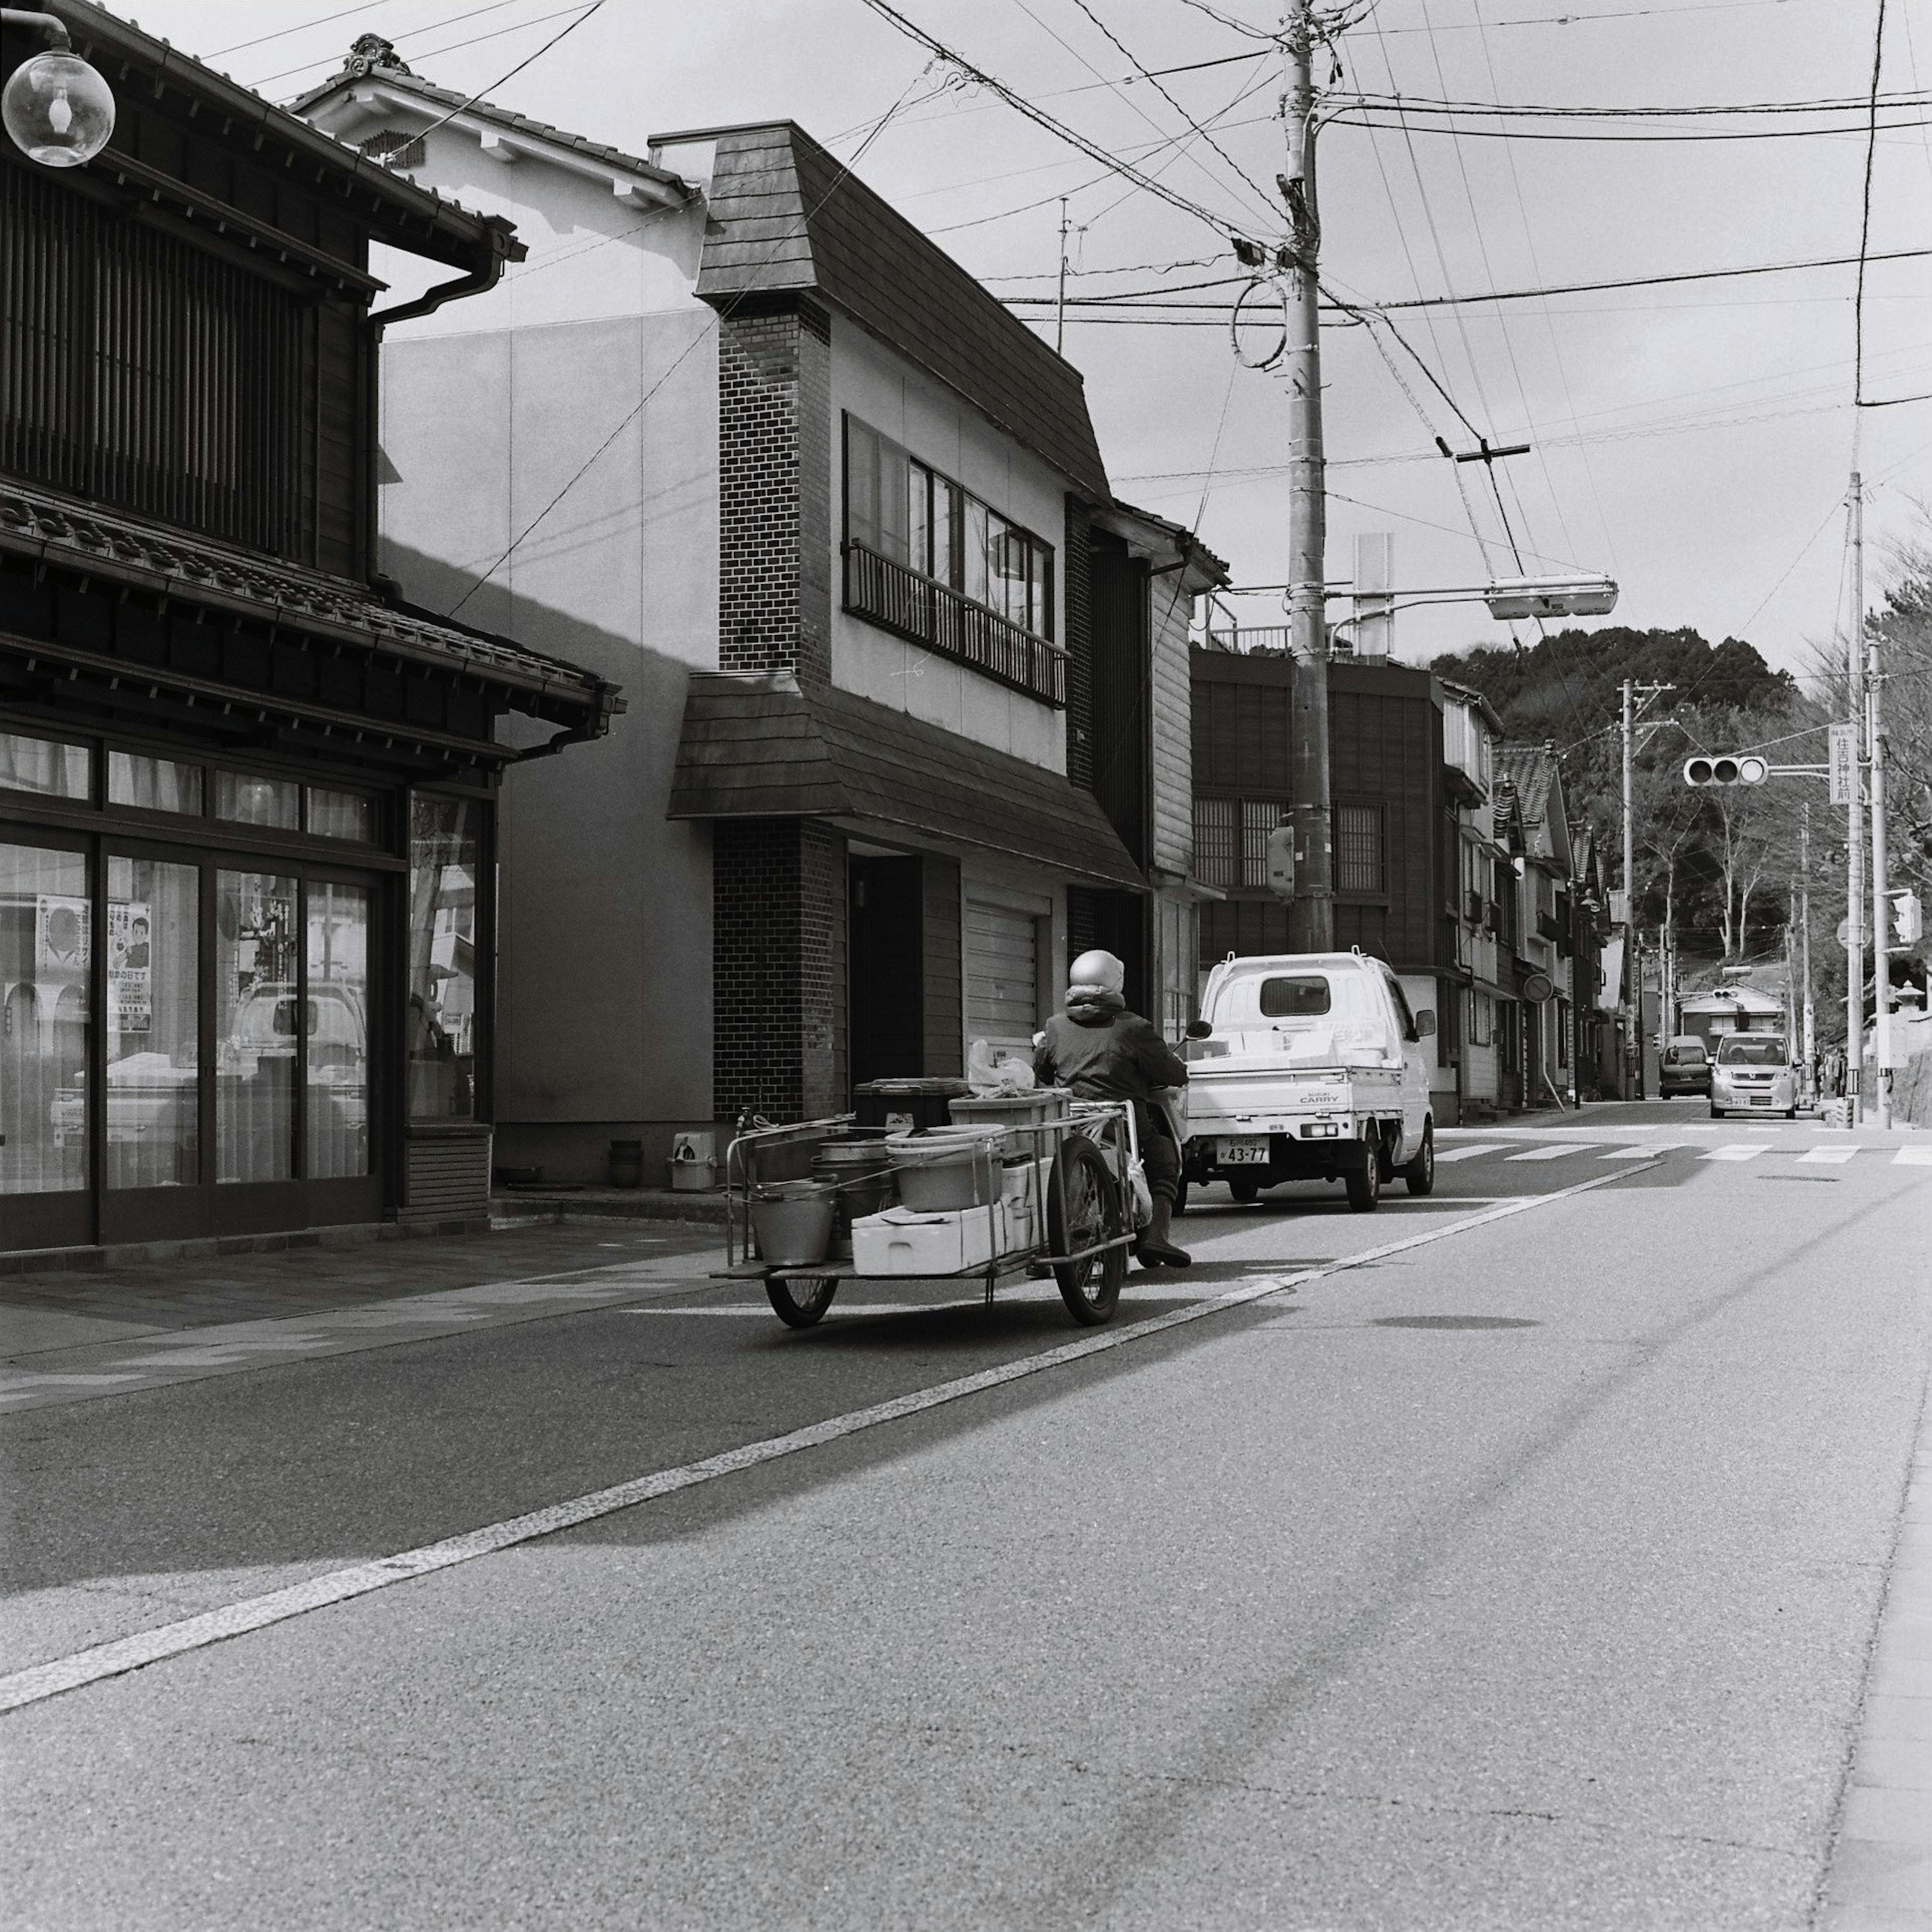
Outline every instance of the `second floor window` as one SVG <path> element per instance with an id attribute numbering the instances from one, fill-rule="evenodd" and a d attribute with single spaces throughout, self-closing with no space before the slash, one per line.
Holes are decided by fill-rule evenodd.
<path id="1" fill-rule="evenodd" d="M 1036 636 L 1049 639 L 1054 636 L 1054 553 L 1051 546 L 858 419 L 845 418 L 846 540 L 942 584 Z"/>
<path id="2" fill-rule="evenodd" d="M 1267 844 L 1270 834 L 1288 818 L 1288 807 L 1280 801 L 1198 797 L 1195 802 L 1196 874 L 1204 884 L 1223 886 L 1261 886 L 1266 883 Z"/>
<path id="3" fill-rule="evenodd" d="M 1336 889 L 1342 893 L 1383 894 L 1387 890 L 1384 808 L 1379 804 L 1337 804 L 1335 811 Z"/>

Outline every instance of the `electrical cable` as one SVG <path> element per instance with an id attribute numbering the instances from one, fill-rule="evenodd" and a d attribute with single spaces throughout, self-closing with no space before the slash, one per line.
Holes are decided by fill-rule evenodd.
<path id="1" fill-rule="evenodd" d="M 524 3 L 524 0 L 490 0 L 488 3 L 395 34 L 394 41 L 412 42 L 463 21 L 502 10 L 504 7 Z M 568 8 L 519 22 L 507 28 L 416 55 L 416 58 L 434 58 L 440 54 L 534 26 L 572 10 Z M 298 64 L 276 73 L 258 77 L 245 84 L 257 90 L 277 82 L 320 68 L 332 68 L 341 57 L 332 55 Z"/>
<path id="2" fill-rule="evenodd" d="M 1248 240 L 1224 219 L 1114 154 L 1061 122 L 1005 83 L 968 60 L 914 22 L 885 0 L 861 0 L 861 3 L 935 57 L 996 94 L 1015 111 L 1074 148 L 1106 170 L 1234 239 Z"/>
<path id="3" fill-rule="evenodd" d="M 1845 138 L 1866 134 L 1863 127 L 1741 129 L 1710 132 L 1668 131 L 1634 134 L 1598 131 L 1570 133 L 1511 128 L 1483 128 L 1424 124 L 1415 130 L 1424 134 L 1451 136 L 1461 140 L 1536 140 L 1603 144 L 1678 144 L 1820 137 Z M 1399 124 L 1340 113 L 1329 118 L 1324 126 L 1393 128 Z M 1920 119 L 1882 123 L 1879 131 L 1887 134 L 1932 127 L 1932 122 Z"/>
<path id="4" fill-rule="evenodd" d="M 1203 139 L 1255 193 L 1271 216 L 1276 212 L 1270 196 L 1214 137 L 1208 130 L 1196 122 L 1178 100 L 1139 60 L 1085 0 L 1072 0 L 1072 4 L 1092 22 L 1142 77 L 1150 83 L 1197 136 Z"/>

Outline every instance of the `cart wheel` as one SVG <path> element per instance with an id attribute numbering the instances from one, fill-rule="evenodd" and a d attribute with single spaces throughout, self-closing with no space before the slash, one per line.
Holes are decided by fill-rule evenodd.
<path id="1" fill-rule="evenodd" d="M 1054 1164 L 1048 1201 L 1048 1230 L 1054 1252 L 1066 1255 L 1126 1232 L 1119 1192 L 1103 1155 L 1090 1142 L 1076 1134 L 1066 1138 Z M 1126 1249 L 1118 1246 L 1073 1262 L 1054 1264 L 1054 1273 L 1064 1302 L 1076 1321 L 1082 1325 L 1100 1325 L 1112 1318 L 1126 1274 Z"/>
<path id="2" fill-rule="evenodd" d="M 817 1324 L 831 1304 L 838 1286 L 837 1276 L 800 1276 L 782 1280 L 773 1276 L 766 1280 L 766 1294 L 774 1310 L 787 1326 L 802 1329 Z"/>

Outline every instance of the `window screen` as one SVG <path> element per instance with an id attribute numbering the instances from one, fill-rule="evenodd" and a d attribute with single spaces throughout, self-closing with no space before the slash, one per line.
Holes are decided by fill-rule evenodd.
<path id="1" fill-rule="evenodd" d="M 1342 803 L 1336 807 L 1336 889 L 1344 892 L 1379 893 L 1386 890 L 1383 808 L 1382 806 Z"/>
<path id="2" fill-rule="evenodd" d="M 1206 884 L 1226 886 L 1238 883 L 1237 802 L 1231 800 L 1196 798 L 1194 808 L 1196 875 Z"/>

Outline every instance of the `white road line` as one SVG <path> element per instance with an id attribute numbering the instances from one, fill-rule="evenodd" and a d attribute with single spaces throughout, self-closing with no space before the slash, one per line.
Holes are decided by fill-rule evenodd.
<path id="1" fill-rule="evenodd" d="M 1844 1164 L 1853 1160 L 1858 1151 L 1856 1146 L 1840 1146 L 1837 1147 L 1813 1147 L 1797 1156 L 1801 1164 Z"/>
<path id="2" fill-rule="evenodd" d="M 1904 1146 L 1894 1154 L 1892 1165 L 1932 1166 L 1932 1143 Z"/>
<path id="3" fill-rule="evenodd" d="M 1647 1145 L 1610 1148 L 1599 1155 L 1601 1160 L 1612 1161 L 1648 1159 L 1670 1150 L 1669 1144 L 1654 1143 Z"/>
<path id="4" fill-rule="evenodd" d="M 449 1568 L 1092 1356 L 1187 1323 L 1613 1184 L 1637 1169 L 1625 1167 L 1562 1190 L 1519 1198 L 1447 1224 L 1290 1274 L 1263 1279 L 1215 1298 L 1117 1329 L 1106 1329 L 1042 1352 L 670 1469 L 665 1469 L 448 1538 L 332 1572 L 0 1677 L 0 1712 L 9 1711 L 430 1574 Z"/>
<path id="5" fill-rule="evenodd" d="M 1732 1143 L 1715 1148 L 1704 1154 L 1702 1159 L 1708 1161 L 1741 1162 L 1756 1158 L 1770 1150 L 1763 1143 Z"/>
<path id="6" fill-rule="evenodd" d="M 1550 1161 L 1583 1150 L 1587 1143 L 1569 1142 L 1528 1149 L 1507 1156 L 1505 1159 L 1514 1162 Z"/>
<path id="7" fill-rule="evenodd" d="M 1458 1145 L 1453 1148 L 1438 1148 L 1436 1156 L 1438 1166 L 1501 1151 L 1504 1144 L 1500 1142 L 1483 1142 Z"/>

